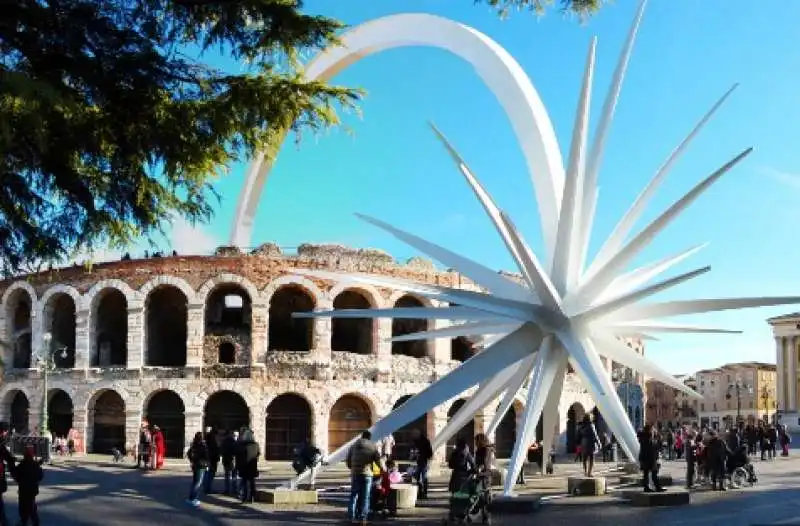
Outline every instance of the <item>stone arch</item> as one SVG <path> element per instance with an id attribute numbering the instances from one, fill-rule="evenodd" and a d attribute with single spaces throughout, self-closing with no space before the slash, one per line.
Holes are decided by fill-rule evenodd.
<path id="1" fill-rule="evenodd" d="M 269 295 L 269 307 L 268 350 L 277 351 L 291 351 L 298 352 L 309 351 L 313 348 L 314 336 L 314 320 L 307 318 L 296 318 L 291 315 L 296 312 L 309 312 L 314 310 L 319 303 L 319 296 L 315 296 L 313 291 L 302 284 L 291 282 L 280 286 Z"/>
<path id="2" fill-rule="evenodd" d="M 254 304 L 259 304 L 263 303 L 261 294 L 253 283 L 245 277 L 236 274 L 228 273 L 222 273 L 206 281 L 198 290 L 196 294 L 196 302 L 200 304 L 204 304 L 208 301 L 208 297 L 219 285 L 235 285 L 244 290 Z"/>
<path id="3" fill-rule="evenodd" d="M 49 333 L 51 337 L 49 352 L 60 350 L 52 355 L 57 368 L 74 368 L 76 355 L 77 333 L 77 314 L 82 308 L 83 303 L 80 294 L 73 287 L 64 285 L 55 285 L 47 290 L 40 300 L 42 319 L 43 334 Z"/>
<path id="4" fill-rule="evenodd" d="M 74 427 L 74 404 L 70 395 L 64 389 L 55 388 L 48 391 L 48 414 L 47 429 L 57 437 L 66 437 L 71 429 Z"/>
<path id="5" fill-rule="evenodd" d="M 161 366 L 178 367 L 185 366 L 187 357 L 188 315 L 189 298 L 181 288 L 171 284 L 161 284 L 153 288 L 147 289 L 144 305 L 145 323 L 145 364 L 149 366 Z"/>
<path id="6" fill-rule="evenodd" d="M 448 456 L 455 447 L 459 440 L 464 440 L 473 452 L 474 450 L 475 422 L 473 418 L 459 430 L 447 441 L 446 448 Z M 453 402 L 447 412 L 448 423 L 464 405 L 467 401 L 461 397 Z"/>
<path id="7" fill-rule="evenodd" d="M 127 290 L 109 280 L 108 285 L 101 288 L 93 287 L 91 296 L 87 296 L 90 314 L 89 318 L 90 352 L 89 359 L 91 367 L 125 366 L 127 362 L 128 346 L 128 310 L 133 292 L 126 284 Z"/>
<path id="8" fill-rule="evenodd" d="M 123 294 L 129 303 L 133 303 L 140 299 L 141 294 L 129 286 L 126 282 L 119 279 L 107 279 L 96 282 L 84 295 L 84 304 L 90 308 L 96 304 L 98 294 L 108 289 L 114 289 Z"/>
<path id="9" fill-rule="evenodd" d="M 162 286 L 171 286 L 180 290 L 186 298 L 188 304 L 196 304 L 196 293 L 189 283 L 179 277 L 164 275 L 160 275 L 151 279 L 139 288 L 139 293 L 140 297 L 145 299 L 156 289 Z"/>
<path id="10" fill-rule="evenodd" d="M 383 308 L 385 304 L 385 301 L 383 296 L 377 288 L 371 285 L 359 283 L 355 283 L 346 280 L 337 283 L 329 290 L 326 296 L 332 300 L 337 296 L 343 292 L 350 290 L 356 291 L 367 299 L 371 308 Z"/>
<path id="11" fill-rule="evenodd" d="M 476 346 L 466 337 L 461 336 L 451 339 L 451 360 L 460 362 L 464 362 L 476 354 Z"/>
<path id="12" fill-rule="evenodd" d="M 32 352 L 33 351 L 32 338 L 34 307 L 36 303 L 35 290 L 26 282 L 15 282 L 3 293 L 3 304 L 6 322 L 6 337 L 9 348 L 5 353 L 11 357 L 6 359 L 5 363 L 10 363 L 12 368 L 31 368 L 33 359 Z"/>
<path id="13" fill-rule="evenodd" d="M 149 424 L 158 426 L 164 435 L 165 445 L 165 456 L 171 458 L 182 458 L 185 445 L 185 403 L 177 392 L 167 389 L 160 389 L 149 393 L 143 405 L 145 418 Z"/>
<path id="14" fill-rule="evenodd" d="M 334 403 L 331 409 L 328 426 L 328 451 L 335 451 L 355 437 L 361 432 L 371 427 L 374 420 L 371 404 L 362 395 L 351 393 L 342 396 Z"/>
<path id="15" fill-rule="evenodd" d="M 428 420 L 428 414 L 425 413 L 397 430 L 393 433 L 395 444 L 393 451 L 393 455 L 396 459 L 403 460 L 410 460 L 411 454 L 411 450 L 414 446 L 414 440 L 413 435 L 415 430 L 419 430 L 423 434 L 427 435 Z M 414 396 L 413 394 L 401 396 L 394 404 L 392 410 L 397 409 Z"/>
<path id="16" fill-rule="evenodd" d="M 566 439 L 566 443 L 567 453 L 571 454 L 575 452 L 578 445 L 578 431 L 579 425 L 586 413 L 583 405 L 579 402 L 574 402 L 569 408 L 567 412 Z"/>
<path id="17" fill-rule="evenodd" d="M 350 352 L 363 355 L 372 354 L 375 348 L 375 342 L 378 331 L 378 319 L 370 318 L 338 318 L 334 317 L 331 322 L 332 329 L 331 338 L 331 347 L 333 352 Z M 335 296 L 331 295 L 334 309 L 366 309 L 375 308 L 374 298 L 372 298 L 359 288 L 348 288 L 338 292 Z"/>
<path id="18" fill-rule="evenodd" d="M 391 351 L 393 355 L 401 355 L 419 358 L 429 355 L 429 344 L 427 340 L 414 340 L 412 341 L 406 341 L 392 342 L 391 347 Z M 430 324 L 428 319 L 398 319 L 396 318 L 392 320 L 392 337 L 429 330 Z M 402 294 L 392 305 L 396 308 L 401 308 L 426 307 L 426 300 L 410 294 Z"/>
<path id="19" fill-rule="evenodd" d="M 291 392 L 281 394 L 271 401 L 266 410 L 266 430 L 264 454 L 265 460 L 292 460 L 294 456 L 293 451 L 302 441 L 307 440 L 313 443 L 312 431 L 313 427 L 313 411 L 311 403 L 303 396 L 297 393 Z"/>
<path id="20" fill-rule="evenodd" d="M 203 428 L 212 427 L 218 430 L 238 430 L 244 427 L 250 428 L 251 419 L 250 410 L 247 402 L 243 396 L 232 390 L 227 390 L 223 389 L 215 392 L 209 396 L 204 405 L 203 418 Z"/>
<path id="21" fill-rule="evenodd" d="M 249 363 L 250 351 L 252 344 L 252 329 L 253 303 L 260 301 L 260 296 L 256 288 L 248 280 L 231 274 L 223 274 L 206 282 L 198 293 L 198 302 L 202 301 L 204 306 L 204 342 L 203 363 L 211 365 L 219 363 L 229 365 Z M 244 351 L 238 356 L 239 350 Z"/>
<path id="22" fill-rule="evenodd" d="M 29 428 L 30 406 L 30 396 L 24 390 L 17 388 L 11 388 L 3 395 L 3 410 L 8 417 L 9 428 L 21 434 L 28 434 L 30 430 Z"/>
<path id="23" fill-rule="evenodd" d="M 126 407 L 124 399 L 117 391 L 110 389 L 102 389 L 92 394 L 87 404 L 87 427 L 91 429 L 91 440 L 88 445 L 91 453 L 108 454 L 114 448 L 118 448 L 124 452 L 126 448 Z"/>
<path id="24" fill-rule="evenodd" d="M 517 415 L 522 413 L 520 411 L 522 404 L 512 404 L 500 421 L 495 432 L 495 441 L 497 458 L 511 458 L 517 435 Z"/>

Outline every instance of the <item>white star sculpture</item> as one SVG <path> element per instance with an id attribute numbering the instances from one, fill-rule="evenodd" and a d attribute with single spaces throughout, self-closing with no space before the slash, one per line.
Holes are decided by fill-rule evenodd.
<path id="1" fill-rule="evenodd" d="M 768 297 L 671 301 L 660 303 L 640 303 L 643 299 L 710 271 L 707 266 L 648 285 L 654 278 L 703 247 L 698 245 L 672 257 L 626 272 L 626 267 L 663 229 L 709 187 L 753 150 L 748 148 L 710 175 L 626 243 L 629 233 L 655 191 L 686 146 L 735 88 L 727 91 L 668 158 L 613 231 L 591 264 L 584 267 L 597 196 L 596 182 L 605 141 L 644 6 L 642 2 L 617 67 L 592 147 L 587 151 L 587 127 L 596 43 L 591 41 L 560 203 L 555 203 L 558 217 L 541 217 L 545 240 L 555 240 L 548 244 L 547 267 L 533 253 L 507 215 L 496 204 L 446 138 L 434 128 L 502 238 L 523 279 L 522 285 L 483 265 L 366 215 L 358 216 L 471 279 L 483 289 L 483 293 L 380 276 L 301 270 L 302 275 L 325 279 L 336 279 L 405 291 L 455 306 L 428 308 L 351 309 L 295 314 L 301 317 L 381 318 L 447 320 L 460 324 L 392 338 L 397 341 L 488 335 L 487 347 L 402 405 L 371 427 L 375 438 L 388 435 L 425 413 L 478 385 L 478 389 L 434 439 L 434 447 L 441 446 L 485 407 L 502 399 L 487 431 L 491 434 L 527 382 L 526 402 L 505 482 L 504 493 L 510 496 L 540 419 L 543 415 L 546 450 L 558 421 L 557 411 L 567 368 L 570 364 L 592 396 L 606 422 L 629 458 L 638 457 L 638 438 L 600 357 L 629 367 L 699 399 L 698 394 L 620 341 L 629 337 L 652 339 L 655 333 L 732 333 L 736 331 L 663 323 L 656 318 L 723 310 L 800 303 L 800 297 Z M 328 457 L 329 464 L 343 460 L 350 442 Z"/>

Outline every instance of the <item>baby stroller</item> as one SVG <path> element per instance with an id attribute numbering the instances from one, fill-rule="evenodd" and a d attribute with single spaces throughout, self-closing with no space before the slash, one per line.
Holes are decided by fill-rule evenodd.
<path id="1" fill-rule="evenodd" d="M 480 473 L 473 473 L 462 485 L 459 490 L 451 495 L 449 502 L 449 517 L 442 522 L 446 525 L 458 525 L 478 523 L 483 524 L 491 524 L 491 516 L 489 508 L 491 501 L 491 492 L 490 485 L 487 475 Z"/>

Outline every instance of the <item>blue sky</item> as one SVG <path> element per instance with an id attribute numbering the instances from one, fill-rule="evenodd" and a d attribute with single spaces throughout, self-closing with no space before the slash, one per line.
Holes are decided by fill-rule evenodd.
<path id="1" fill-rule="evenodd" d="M 668 154 L 732 83 L 741 82 L 739 88 L 678 163 L 637 227 L 642 227 L 699 181 L 746 147 L 753 146 L 756 152 L 703 196 L 652 245 L 636 263 L 658 259 L 707 240 L 710 245 L 674 272 L 710 264 L 712 272 L 658 299 L 800 294 L 795 262 L 800 260 L 800 245 L 789 242 L 799 219 L 800 153 L 794 138 L 799 121 L 800 47 L 794 44 L 800 3 L 783 3 L 780 10 L 758 8 L 753 2 L 705 2 L 652 0 L 644 17 L 616 114 L 600 175 L 600 200 L 592 245 L 595 251 Z M 426 124 L 432 119 L 453 142 L 501 206 L 510 213 L 536 251 L 541 252 L 541 237 L 534 195 L 520 149 L 500 105 L 467 63 L 441 50 L 406 47 L 371 56 L 345 70 L 333 81 L 367 90 L 360 115 L 344 118 L 351 133 L 337 130 L 284 145 L 262 197 L 252 246 L 270 240 L 289 247 L 305 242 L 333 242 L 385 249 L 400 260 L 416 255 L 413 250 L 354 218 L 353 212 L 366 212 L 496 268 L 513 268 L 503 246 L 473 195 Z M 554 11 L 541 19 L 523 11 L 501 21 L 486 7 L 468 0 L 368 2 L 315 0 L 307 8 L 353 24 L 398 12 L 426 12 L 445 16 L 479 29 L 506 48 L 529 74 L 547 108 L 566 158 L 587 47 L 593 34 L 599 39 L 592 115 L 596 119 L 637 3 L 629 0 L 611 3 L 595 18 L 583 25 Z M 775 361 L 774 344 L 765 318 L 792 310 L 792 306 L 689 317 L 688 322 L 745 330 L 745 335 L 669 337 L 648 346 L 648 354 L 668 371 L 680 373 L 740 360 Z M 201 251 L 227 240 L 247 164 L 241 164 L 216 186 L 224 198 L 211 223 L 194 232 L 183 224 L 173 235 L 180 252 Z"/>

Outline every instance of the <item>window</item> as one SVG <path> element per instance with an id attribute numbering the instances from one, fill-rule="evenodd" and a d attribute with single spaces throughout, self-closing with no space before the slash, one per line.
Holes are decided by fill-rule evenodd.
<path id="1" fill-rule="evenodd" d="M 700 410 L 704 412 L 705 410 L 705 406 L 702 402 L 700 405 Z"/>

